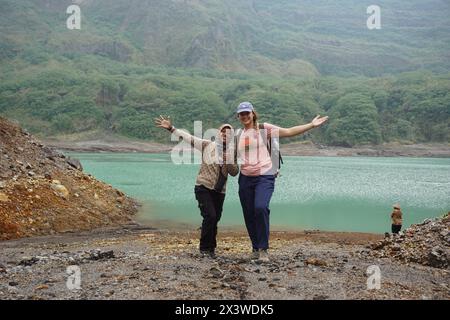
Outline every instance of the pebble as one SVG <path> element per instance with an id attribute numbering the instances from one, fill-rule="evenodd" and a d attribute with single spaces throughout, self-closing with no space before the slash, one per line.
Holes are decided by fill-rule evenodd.
<path id="1" fill-rule="evenodd" d="M 215 278 L 219 278 L 223 276 L 223 271 L 221 270 L 217 267 L 211 267 L 209 271 L 211 275 Z"/>

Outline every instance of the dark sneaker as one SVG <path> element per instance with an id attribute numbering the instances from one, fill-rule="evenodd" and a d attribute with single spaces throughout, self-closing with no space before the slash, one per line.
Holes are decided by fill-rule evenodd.
<path id="1" fill-rule="evenodd" d="M 205 257 L 215 259 L 216 257 L 215 252 L 213 251 L 205 250 L 201 250 L 200 253 L 202 257 Z"/>

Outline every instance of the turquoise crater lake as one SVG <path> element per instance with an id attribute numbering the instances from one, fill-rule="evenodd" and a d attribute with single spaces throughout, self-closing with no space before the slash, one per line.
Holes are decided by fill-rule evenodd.
<path id="1" fill-rule="evenodd" d="M 276 180 L 275 192 L 271 202 L 271 225 L 277 229 L 315 229 L 335 231 L 346 231 L 382 233 L 390 230 L 390 216 L 392 204 L 397 202 L 401 204 L 404 215 L 404 227 L 420 222 L 426 218 L 437 217 L 450 210 L 450 158 L 403 158 L 337 157 L 284 157 L 281 177 Z M 120 153 L 80 153 L 66 152 L 67 155 L 80 159 L 85 171 L 123 191 L 144 204 L 138 218 L 157 225 L 159 223 L 188 224 L 195 227 L 201 225 L 201 219 L 193 191 L 195 180 L 199 165 L 174 165 L 168 154 Z M 220 226 L 244 226 L 242 213 L 237 193 L 237 178 L 230 177 L 222 218 Z"/>

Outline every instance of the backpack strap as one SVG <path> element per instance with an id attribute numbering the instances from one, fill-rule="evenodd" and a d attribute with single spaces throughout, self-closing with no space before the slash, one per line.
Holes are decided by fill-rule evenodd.
<path id="1" fill-rule="evenodd" d="M 242 129 L 238 129 L 235 131 L 234 138 L 234 155 L 235 161 L 237 161 L 238 151 L 240 138 L 242 134 L 243 130 Z"/>
<path id="2" fill-rule="evenodd" d="M 272 146 L 271 139 L 268 139 L 267 134 L 260 134 L 266 146 L 270 156 L 271 152 L 271 148 Z M 259 122 L 258 127 L 261 130 L 265 130 L 264 123 L 260 123 Z"/>
<path id="3" fill-rule="evenodd" d="M 243 131 L 242 129 L 237 129 L 235 132 L 234 139 L 235 137 L 235 150 L 239 149 L 238 148 L 238 144 Z"/>
<path id="4" fill-rule="evenodd" d="M 273 144 L 272 140 L 273 140 L 271 135 L 269 140 L 266 134 L 260 134 L 265 143 L 270 156 L 272 157 L 272 144 Z M 277 174 L 278 176 L 278 171 L 281 167 L 281 164 L 284 164 L 279 147 L 279 141 L 278 144 L 278 153 L 275 157 L 279 158 L 278 159 Z M 258 123 L 258 128 L 262 130 L 265 129 L 264 124 L 265 123 L 260 123 L 259 125 Z"/>

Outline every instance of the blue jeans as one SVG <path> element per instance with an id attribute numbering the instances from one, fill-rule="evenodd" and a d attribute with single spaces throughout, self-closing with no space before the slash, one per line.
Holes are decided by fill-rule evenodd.
<path id="1" fill-rule="evenodd" d="M 274 175 L 246 176 L 240 173 L 239 180 L 239 196 L 246 226 L 254 250 L 262 249 L 266 250 L 269 246 L 269 235 L 270 231 L 269 218 L 270 212 L 269 205 L 274 189 L 275 179 Z"/>

